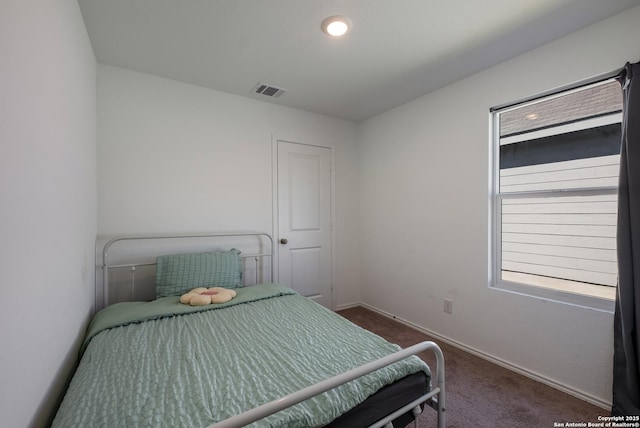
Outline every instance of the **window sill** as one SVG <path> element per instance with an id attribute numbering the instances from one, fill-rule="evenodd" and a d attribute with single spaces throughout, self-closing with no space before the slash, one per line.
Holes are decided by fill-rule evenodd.
<path id="1" fill-rule="evenodd" d="M 613 313 L 615 304 L 616 288 L 589 284 L 509 271 L 502 271 L 502 277 L 494 287 L 499 290 L 508 291 L 539 298 L 601 311 Z"/>

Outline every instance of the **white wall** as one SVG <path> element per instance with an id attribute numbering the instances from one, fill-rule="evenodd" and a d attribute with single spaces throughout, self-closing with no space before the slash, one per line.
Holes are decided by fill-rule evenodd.
<path id="1" fill-rule="evenodd" d="M 489 213 L 489 108 L 583 79 L 621 68 L 625 62 L 639 60 L 640 6 L 623 13 L 371 119 L 361 125 L 360 135 L 363 230 L 362 300 L 367 304 L 481 352 L 540 376 L 604 406 L 611 402 L 612 315 L 495 290 L 488 289 Z M 443 312 L 444 298 L 453 299 L 453 316 Z"/>
<path id="2" fill-rule="evenodd" d="M 272 232 L 272 135 L 304 142 L 335 146 L 336 168 L 336 302 L 340 305 L 359 302 L 358 215 L 358 163 L 356 145 L 357 126 L 352 123 L 306 112 L 105 65 L 98 65 L 98 229 L 100 234 L 117 233 L 187 232 L 241 230 Z"/>
<path id="3" fill-rule="evenodd" d="M 73 0 L 47 1 L 4 0 L 0 4 L 0 347 L 0 425 L 8 427 L 46 426 L 52 416 L 77 357 L 78 342 L 83 334 L 93 301 L 94 286 L 93 259 L 96 230 L 96 63 L 77 2 Z"/>

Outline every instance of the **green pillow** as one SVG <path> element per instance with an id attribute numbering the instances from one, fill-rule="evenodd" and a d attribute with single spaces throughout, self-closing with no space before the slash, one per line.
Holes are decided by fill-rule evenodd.
<path id="1" fill-rule="evenodd" d="M 156 297 L 179 296 L 197 287 L 210 287 L 239 288 L 242 283 L 242 263 L 240 257 L 240 250 L 232 249 L 228 251 L 180 254 L 160 256 L 156 258 Z"/>

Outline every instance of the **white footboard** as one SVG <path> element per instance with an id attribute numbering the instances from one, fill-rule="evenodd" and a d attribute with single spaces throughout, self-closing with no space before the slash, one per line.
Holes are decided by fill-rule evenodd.
<path id="1" fill-rule="evenodd" d="M 436 363 L 437 386 L 425 395 L 372 425 L 373 428 L 385 426 L 398 416 L 417 407 L 419 410 L 419 405 L 430 400 L 438 413 L 438 428 L 445 428 L 445 381 L 444 356 L 438 345 L 430 341 L 425 341 L 369 363 L 323 381 L 288 395 L 212 425 L 207 428 L 234 428 L 244 426 L 331 389 L 410 356 L 429 349 L 435 353 Z"/>

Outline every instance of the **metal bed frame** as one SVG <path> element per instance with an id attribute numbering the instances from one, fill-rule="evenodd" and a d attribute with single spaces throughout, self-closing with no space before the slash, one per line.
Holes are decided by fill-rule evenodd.
<path id="1" fill-rule="evenodd" d="M 171 241 L 176 242 L 181 240 L 202 241 L 197 251 L 210 251 L 220 249 L 228 249 L 228 246 L 220 246 L 220 239 L 225 238 L 236 241 L 235 244 L 248 244 L 247 240 L 250 239 L 257 248 L 252 248 L 252 252 L 246 254 L 241 253 L 240 257 L 243 261 L 245 270 L 248 264 L 252 261 L 254 270 L 253 283 L 265 282 L 264 275 L 268 275 L 268 281 L 272 283 L 275 266 L 273 238 L 268 234 L 259 232 L 232 232 L 218 233 L 176 234 L 150 235 L 123 235 L 99 237 L 97 244 L 97 262 L 100 268 L 96 270 L 96 283 L 95 312 L 111 304 L 121 301 L 132 301 L 141 282 L 143 287 L 154 289 L 155 282 L 145 284 L 144 278 L 139 278 L 139 268 L 150 268 L 156 266 L 155 253 L 134 262 L 113 262 L 109 259 L 118 244 L 128 245 L 133 248 L 141 242 L 158 242 L 165 241 L 165 245 Z M 112 300 L 110 276 L 112 270 L 123 270 L 127 269 L 129 273 L 128 284 L 128 295 L 125 299 L 117 300 Z M 165 250 L 157 254 L 168 254 L 172 252 L 192 252 L 196 251 L 185 246 L 175 251 L 170 244 L 164 246 Z M 270 262 L 268 274 L 263 263 L 264 258 L 269 258 Z M 243 275 L 244 285 L 250 285 L 250 278 Z M 151 279 L 155 278 L 154 271 Z M 146 292 L 147 297 L 152 295 Z"/>
<path id="2" fill-rule="evenodd" d="M 252 267 L 255 271 L 252 278 L 244 277 L 244 285 L 262 283 L 267 276 L 268 282 L 272 282 L 275 269 L 275 248 L 273 239 L 268 233 L 254 232 L 215 233 L 103 236 L 98 238 L 97 244 L 96 295 L 95 312 L 113 303 L 133 300 L 137 292 L 137 285 L 145 282 L 138 273 L 141 268 L 153 269 L 155 265 L 155 255 L 183 252 L 193 252 L 194 248 L 185 246 L 172 250 L 172 243 L 188 241 L 199 242 L 196 251 L 208 251 L 230 247 L 219 244 L 237 243 L 242 241 L 251 248 L 251 252 L 241 255 L 245 267 L 252 262 Z M 371 428 L 385 427 L 389 428 L 393 427 L 392 420 L 409 411 L 413 413 L 416 428 L 423 403 L 437 411 L 437 428 L 445 428 L 445 381 L 444 356 L 438 345 L 430 341 L 425 341 L 318 383 L 210 426 L 209 428 L 222 428 L 241 427 L 278 412 L 286 408 L 403 359 L 429 349 L 435 354 L 437 385 L 424 395 L 373 424 Z M 112 253 L 117 251 L 118 244 L 135 249 L 136 244 L 162 242 L 166 243 L 161 254 L 157 252 L 144 256 L 133 262 L 110 261 Z M 128 270 L 129 276 L 126 281 L 129 295 L 124 298 L 113 298 L 111 291 L 111 270 Z M 150 277 L 156 277 L 148 272 L 146 288 L 155 287 L 149 282 Z M 264 258 L 271 260 L 268 264 L 263 263 Z M 146 296 L 152 296 L 147 290 Z"/>

